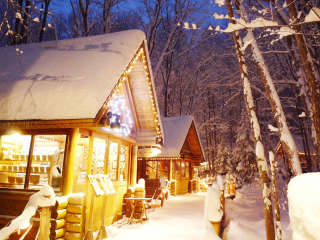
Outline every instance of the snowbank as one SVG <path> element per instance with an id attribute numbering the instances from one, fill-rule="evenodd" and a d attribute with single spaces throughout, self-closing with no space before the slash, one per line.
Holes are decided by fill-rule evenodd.
<path id="1" fill-rule="evenodd" d="M 319 186 L 320 178 L 320 173 L 306 173 L 293 178 L 289 183 L 288 188 L 289 214 L 291 227 L 293 231 L 293 240 L 314 240 L 319 239 L 320 219 L 320 190 Z"/>
<path id="2" fill-rule="evenodd" d="M 227 224 L 227 228 L 224 230 L 223 239 L 226 240 L 262 240 L 266 239 L 263 207 L 262 200 L 261 185 L 258 181 L 252 182 L 254 183 L 244 185 L 242 188 L 237 190 L 235 199 L 226 199 L 225 212 L 225 223 Z M 281 209 L 281 224 L 283 232 L 282 239 L 285 240 L 291 240 L 291 229 L 289 225 L 289 219 L 287 215 L 287 209 Z M 282 197 L 286 197 L 286 193 L 285 196 L 280 196 L 280 202 L 283 203 L 287 201 Z M 283 183 L 279 181 L 279 187 L 282 188 Z"/>
<path id="3" fill-rule="evenodd" d="M 210 221 L 213 222 L 220 222 L 222 218 L 223 214 L 223 213 L 220 201 L 220 191 L 219 186 L 215 183 L 213 183 L 211 187 L 209 187 L 206 198 L 205 203 L 205 219 Z"/>

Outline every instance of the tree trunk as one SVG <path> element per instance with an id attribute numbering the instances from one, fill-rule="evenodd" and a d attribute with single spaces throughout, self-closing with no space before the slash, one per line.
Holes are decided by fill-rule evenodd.
<path id="1" fill-rule="evenodd" d="M 297 78 L 297 86 L 299 90 L 299 97 L 301 97 L 306 115 L 311 121 L 311 125 L 312 137 L 314 141 L 316 148 L 319 149 L 316 145 L 315 126 L 314 126 L 312 106 L 309 96 L 308 89 L 306 84 L 307 84 L 305 73 L 302 65 L 298 62 L 299 56 L 298 50 L 293 47 L 294 36 L 287 36 L 286 39 L 288 50 L 290 53 L 289 57 L 291 61 L 293 68 L 292 70 L 296 72 Z M 290 21 L 283 9 L 278 3 L 278 1 L 275 1 L 276 9 L 281 26 L 282 25 L 289 25 Z M 317 171 L 318 168 L 317 163 L 315 158 L 312 162 L 312 171 Z M 318 157 L 320 157 L 320 153 L 318 150 Z"/>
<path id="2" fill-rule="evenodd" d="M 269 159 L 271 168 L 272 178 L 272 189 L 273 203 L 275 215 L 276 225 L 275 223 L 276 233 L 276 240 L 281 240 L 282 238 L 282 234 L 280 218 L 280 211 L 278 197 L 277 183 L 276 168 L 276 163 L 274 159 L 274 155 L 272 151 L 269 151 Z"/>
<path id="3" fill-rule="evenodd" d="M 315 73 L 315 69 L 313 64 L 311 55 L 307 47 L 305 39 L 301 29 L 300 25 L 296 24 L 292 26 L 296 33 L 294 36 L 296 40 L 300 57 L 306 77 L 311 99 L 312 111 L 312 117 L 315 129 L 315 141 L 318 153 L 320 156 L 320 87 L 319 83 L 316 78 Z M 296 8 L 295 1 L 291 0 L 286 0 L 289 12 L 291 23 L 295 23 L 297 18 L 297 13 Z"/>
<path id="4" fill-rule="evenodd" d="M 42 24 L 39 37 L 39 42 L 42 42 L 45 30 L 47 20 L 49 5 L 51 1 L 52 0 L 44 0 L 45 6 L 45 7 L 43 15 Z"/>
<path id="5" fill-rule="evenodd" d="M 24 24 L 20 22 L 22 22 L 22 19 L 16 17 L 15 20 L 15 33 L 13 41 L 13 44 L 17 44 L 21 42 L 21 25 Z M 17 7 L 16 12 L 21 14 L 21 18 L 22 16 L 22 8 L 23 0 L 17 0 Z M 8 10 L 8 7 L 7 8 Z"/>
<path id="6" fill-rule="evenodd" d="M 103 27 L 103 31 L 104 33 L 108 33 L 110 31 L 111 21 L 110 22 L 111 16 L 111 8 L 113 7 L 114 3 L 114 1 L 112 0 L 104 0 L 103 11 L 103 21 L 104 19 Z"/>
<path id="7" fill-rule="evenodd" d="M 79 7 L 81 12 L 83 25 L 84 31 L 85 36 L 89 36 L 89 31 L 88 14 L 89 10 L 90 0 L 86 0 L 86 3 L 84 7 L 84 4 L 82 0 L 79 0 Z"/>
<path id="8" fill-rule="evenodd" d="M 271 75 L 256 41 L 255 37 L 253 33 L 252 29 L 248 29 L 246 37 L 245 36 L 246 41 L 250 42 L 253 59 L 258 69 L 259 74 L 264 85 L 267 97 L 269 101 L 279 130 L 280 140 L 284 149 L 288 155 L 292 170 L 293 174 L 297 175 L 302 173 L 298 152 L 296 145 L 288 126 L 286 120 L 279 97 L 275 88 Z M 246 10 L 242 4 L 239 5 L 240 9 L 241 17 L 248 23 L 248 18 Z"/>
<path id="9" fill-rule="evenodd" d="M 247 67 L 245 62 L 245 58 L 243 52 L 241 51 L 242 47 L 242 42 L 240 38 L 239 33 L 235 31 L 233 34 L 237 57 L 239 62 L 241 77 L 244 90 L 244 99 L 249 117 L 254 137 L 256 152 L 256 159 L 260 177 L 260 181 L 262 189 L 264 212 L 265 220 L 265 224 L 266 234 L 267 240 L 274 240 L 275 238 L 273 217 L 271 200 L 270 187 L 269 179 L 267 173 L 267 164 L 265 155 L 264 151 L 264 147 L 261 140 L 260 125 L 254 109 L 255 107 L 252 93 L 250 83 L 248 79 Z M 228 11 L 228 15 L 231 23 L 234 23 L 234 15 L 232 10 L 232 6 L 230 0 L 226 0 Z"/>
<path id="10" fill-rule="evenodd" d="M 31 10 L 31 2 L 30 0 L 26 0 L 24 11 L 23 22 L 23 24 L 21 24 L 21 32 L 20 34 L 22 39 L 22 43 L 27 43 L 28 39 L 29 24 L 29 20 L 31 16 L 30 14 Z"/>

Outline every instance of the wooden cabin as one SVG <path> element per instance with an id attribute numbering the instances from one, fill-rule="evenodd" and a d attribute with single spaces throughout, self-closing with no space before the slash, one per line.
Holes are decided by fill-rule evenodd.
<path id="1" fill-rule="evenodd" d="M 308 144 L 308 142 L 304 142 L 305 140 L 299 136 L 295 135 L 293 135 L 298 151 L 298 152 L 300 163 L 302 170 L 303 173 L 311 172 L 312 166 L 317 166 L 319 163 L 318 159 L 317 161 L 317 156 L 315 152 L 316 152 L 312 144 Z M 292 174 L 292 170 L 291 165 L 289 158 L 283 148 L 281 142 L 279 142 L 276 147 L 275 149 L 276 157 L 279 159 L 281 159 L 285 167 L 289 170 L 290 174 Z"/>
<path id="2" fill-rule="evenodd" d="M 142 178 L 146 179 L 146 191 L 147 195 L 152 196 L 158 186 L 155 179 L 166 178 L 170 184 L 170 191 L 172 195 L 179 194 L 184 194 L 192 191 L 193 187 L 196 183 L 197 173 L 200 163 L 204 161 L 204 156 L 202 147 L 195 123 L 195 122 L 192 116 L 183 116 L 179 117 L 175 117 L 161 118 L 164 131 L 164 139 L 163 146 L 159 155 L 152 157 L 145 157 L 141 155 L 138 155 L 138 178 Z"/>
<path id="3" fill-rule="evenodd" d="M 108 225 L 122 217 L 122 206 L 123 196 L 129 186 L 136 184 L 138 146 L 143 144 L 158 153 L 163 137 L 145 35 L 140 29 L 83 38 L 21 45 L 17 51 L 15 47 L 8 47 L 0 49 L 0 206 L 1 227 L 22 212 L 30 195 L 36 191 L 43 184 L 50 184 L 54 189 L 57 196 L 68 196 L 73 193 L 85 193 L 85 202 L 81 209 L 79 220 L 81 227 L 81 237 L 89 231 L 96 231 L 103 225 Z M 104 188 L 103 179 L 109 180 L 109 192 Z M 148 156 L 140 153 L 143 158 Z"/>

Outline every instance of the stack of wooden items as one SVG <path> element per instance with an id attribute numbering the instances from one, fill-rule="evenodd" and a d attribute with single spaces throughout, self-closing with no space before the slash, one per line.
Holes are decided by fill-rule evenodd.
<path id="1" fill-rule="evenodd" d="M 85 198 L 83 193 L 79 193 L 77 194 L 72 194 L 68 196 L 57 197 L 55 207 L 53 208 L 51 218 L 52 216 L 50 235 L 50 240 L 78 240 L 82 239 L 83 225 L 82 221 L 83 217 L 84 205 L 84 200 Z"/>

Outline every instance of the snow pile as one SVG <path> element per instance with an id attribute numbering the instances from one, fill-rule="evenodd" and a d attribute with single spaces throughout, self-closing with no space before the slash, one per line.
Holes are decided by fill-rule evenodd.
<path id="1" fill-rule="evenodd" d="M 236 198 L 232 200 L 230 199 L 226 199 L 225 212 L 225 222 L 227 226 L 224 231 L 223 238 L 225 240 L 237 240 L 241 239 L 248 240 L 261 240 L 266 239 L 265 226 L 264 214 L 263 210 L 262 197 L 261 186 L 259 182 L 255 181 L 255 182 L 245 185 L 240 189 L 236 190 Z M 282 231 L 282 240 L 291 240 L 291 230 L 289 224 L 289 218 L 288 220 L 286 209 L 281 209 L 281 224 L 283 232 Z M 280 198 L 280 202 L 285 202 L 285 199 Z M 283 187 L 279 185 L 283 184 L 280 182 L 278 187 Z"/>
<path id="2" fill-rule="evenodd" d="M 250 240 L 254 240 L 263 239 L 264 229 L 265 228 L 264 224 L 264 220 L 259 220 L 261 221 L 253 222 L 248 222 L 250 221 L 243 222 L 235 221 L 231 221 L 225 231 L 224 239 L 231 240 L 239 239 L 239 236 L 241 236 L 241 239 Z"/>
<path id="3" fill-rule="evenodd" d="M 220 201 L 220 190 L 218 184 L 214 183 L 213 183 L 211 187 L 209 187 L 205 203 L 205 219 L 206 219 L 212 222 L 220 222 L 222 218 L 223 214 L 223 213 Z"/>
<path id="4" fill-rule="evenodd" d="M 298 176 L 294 178 L 289 182 L 288 189 L 289 211 L 290 221 L 291 227 L 293 231 L 293 240 L 304 240 L 306 239 L 313 240 L 319 239 L 320 219 L 320 190 L 319 186 L 320 178 L 320 173 L 307 173 Z"/>

